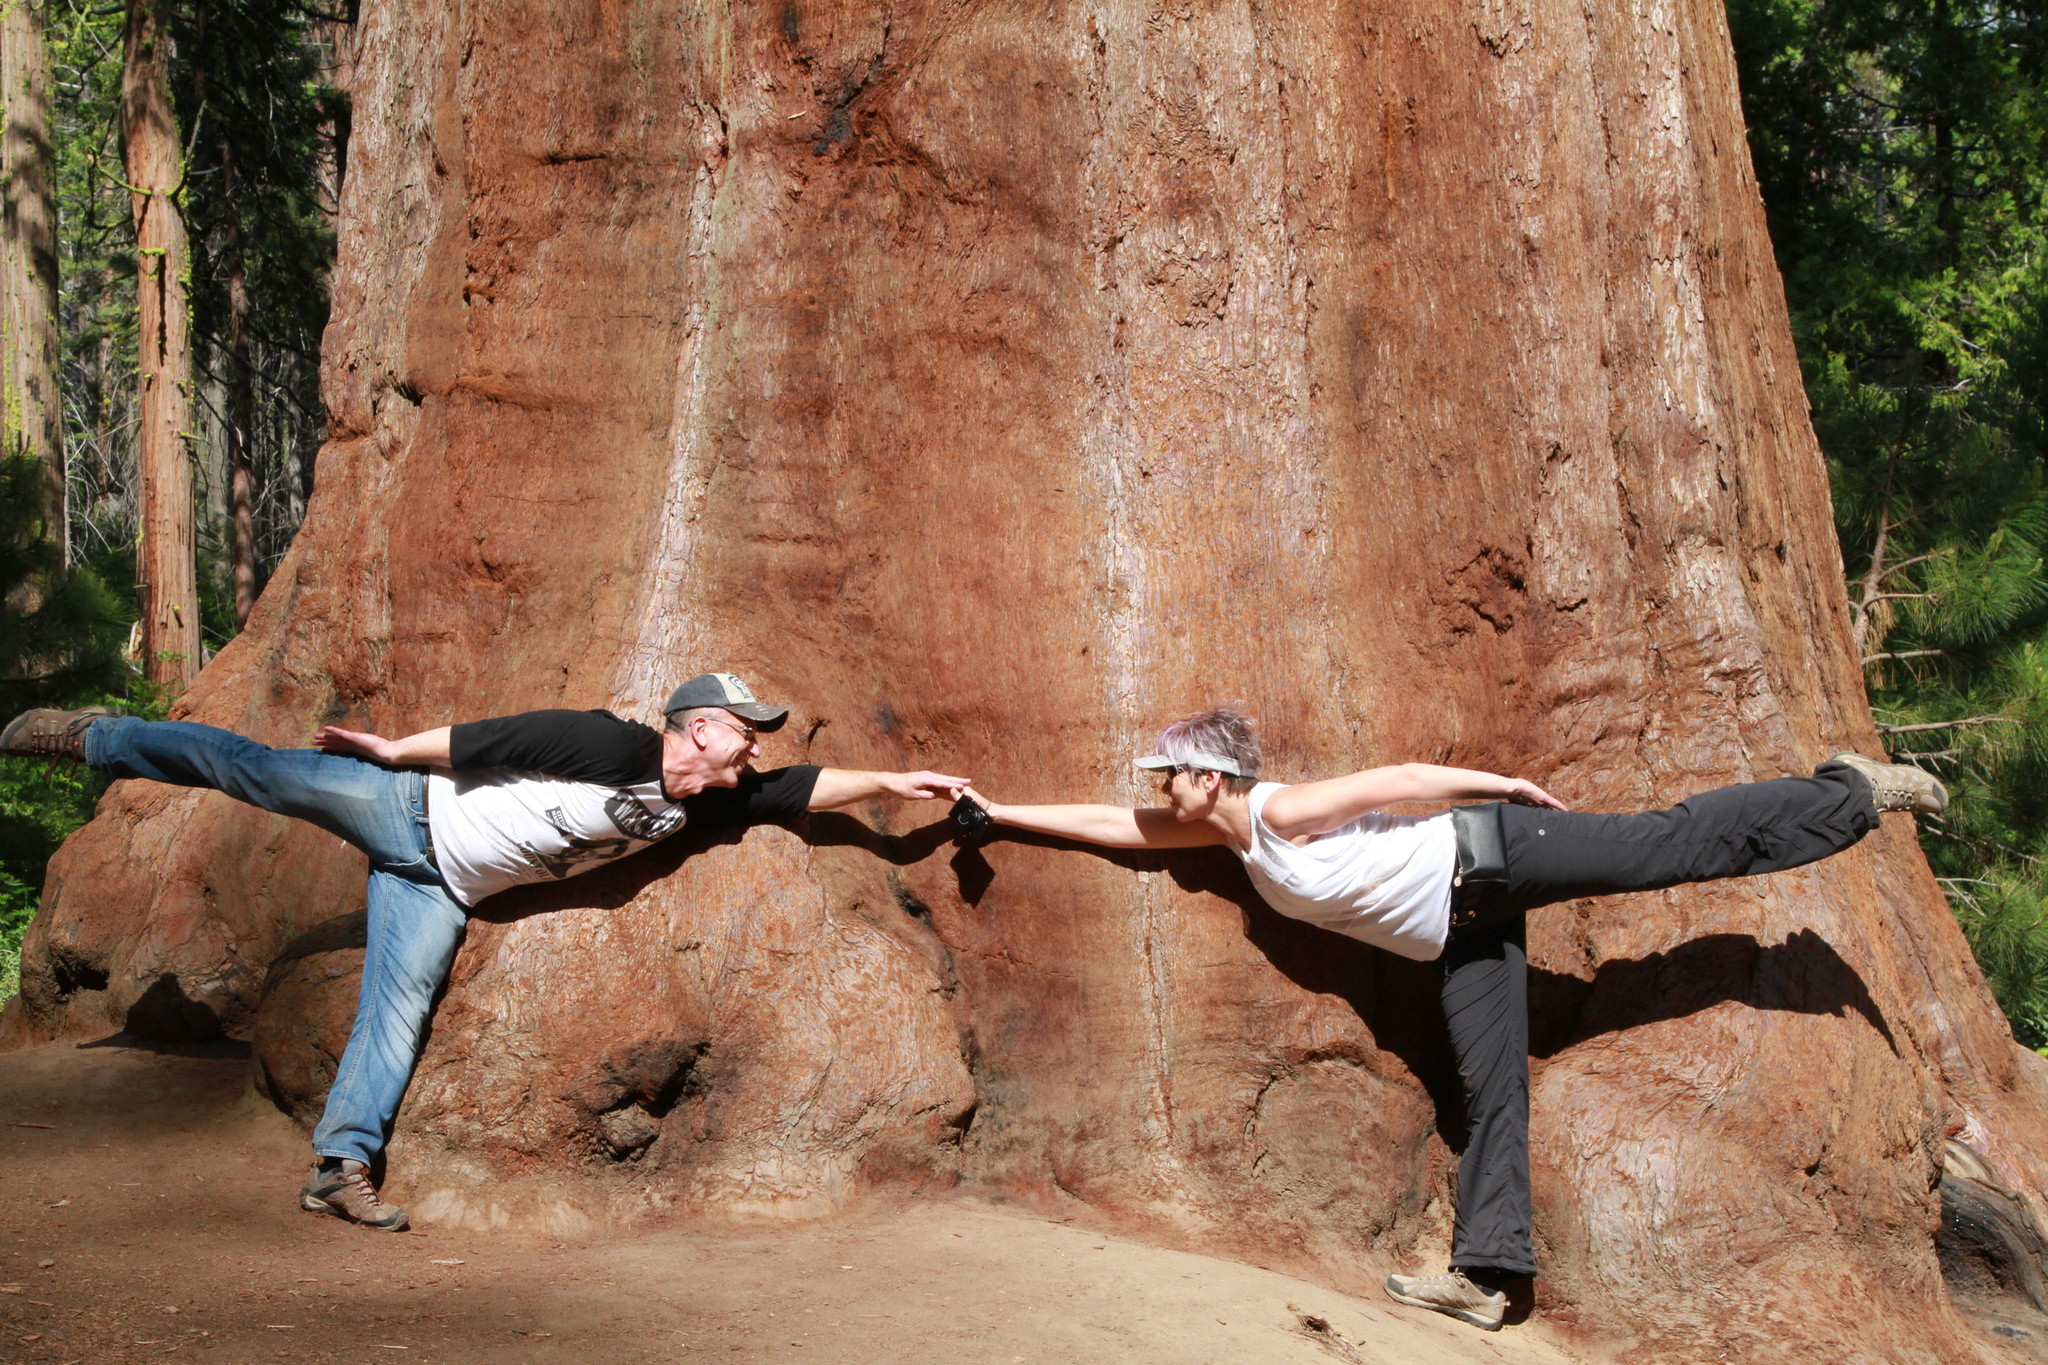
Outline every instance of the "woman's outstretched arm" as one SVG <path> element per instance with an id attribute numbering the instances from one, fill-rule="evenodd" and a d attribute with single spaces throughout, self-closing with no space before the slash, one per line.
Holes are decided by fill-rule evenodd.
<path id="1" fill-rule="evenodd" d="M 1212 845 L 1224 843 L 1224 835 L 1210 824 L 1179 822 L 1169 809 L 1135 809 L 1104 805 L 997 805 L 968 787 L 964 793 L 984 807 L 993 823 L 1110 847 L 1127 848 L 1176 848 Z"/>
<path id="2" fill-rule="evenodd" d="M 1425 764 L 1411 763 L 1368 770 L 1337 778 L 1289 786 L 1273 793 L 1264 806 L 1263 819 L 1275 833 L 1286 839 L 1317 835 L 1338 829 L 1370 811 L 1405 802 L 1493 799 L 1563 810 L 1565 805 L 1529 781 L 1479 771 Z"/>

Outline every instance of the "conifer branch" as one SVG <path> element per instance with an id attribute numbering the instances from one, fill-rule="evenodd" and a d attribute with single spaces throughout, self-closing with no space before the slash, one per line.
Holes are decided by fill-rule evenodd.
<path id="1" fill-rule="evenodd" d="M 1880 722 L 1876 723 L 1876 728 L 1880 734 L 1903 734 L 2002 723 L 2021 723 L 2016 717 L 1985 715 L 1949 721 L 1931 722 L 1902 725 L 1891 725 Z"/>

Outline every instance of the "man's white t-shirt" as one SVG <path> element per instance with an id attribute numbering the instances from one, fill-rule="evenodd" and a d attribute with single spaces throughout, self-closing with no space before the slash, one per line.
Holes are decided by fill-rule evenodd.
<path id="1" fill-rule="evenodd" d="M 794 819 L 806 812 L 818 768 L 801 765 L 762 773 L 747 770 L 738 788 L 713 788 L 679 801 L 669 799 L 661 784 L 659 731 L 603 711 L 540 711 L 451 727 L 451 772 L 431 772 L 426 782 L 427 811 L 436 865 L 449 892 L 466 907 L 514 885 L 569 877 L 645 848 L 691 823 L 748 824 Z"/>
<path id="2" fill-rule="evenodd" d="M 473 905 L 486 896 L 524 882 L 561 879 L 642 849 L 682 827 L 687 817 L 682 803 L 667 799 L 658 781 L 623 787 L 557 780 L 511 772 L 450 774 L 429 774 L 428 811 L 437 865 L 450 892 L 464 905 Z"/>
<path id="3" fill-rule="evenodd" d="M 1369 813 L 1298 848 L 1273 832 L 1262 819 L 1266 800 L 1284 784 L 1260 782 L 1248 796 L 1253 847 L 1242 854 L 1253 883 L 1267 903 L 1281 913 L 1360 940 L 1415 961 L 1439 958 L 1448 938 L 1451 892 L 1456 869 L 1456 837 L 1450 813 L 1421 817 Z"/>

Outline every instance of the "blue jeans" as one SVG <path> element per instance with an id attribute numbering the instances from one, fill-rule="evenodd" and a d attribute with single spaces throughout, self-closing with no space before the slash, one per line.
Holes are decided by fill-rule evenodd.
<path id="1" fill-rule="evenodd" d="M 123 717 L 96 720 L 85 733 L 86 763 L 120 777 L 215 789 L 261 809 L 311 822 L 364 851 L 369 859 L 367 944 L 355 1021 L 312 1141 L 317 1156 L 369 1162 L 382 1148 L 420 1051 L 423 1028 L 466 928 L 466 911 L 449 895 L 434 864 L 427 832 L 423 773 L 310 750 L 274 750 L 230 732 L 190 722 L 150 722 Z"/>

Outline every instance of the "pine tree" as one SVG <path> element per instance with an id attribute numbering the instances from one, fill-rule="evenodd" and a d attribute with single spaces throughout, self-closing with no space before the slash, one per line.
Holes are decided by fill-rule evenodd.
<path id="1" fill-rule="evenodd" d="M 1730 9 L 1752 145 L 1820 441 L 1829 459 L 1851 602 L 1851 633 L 1863 655 L 1876 721 L 1895 755 L 1938 771 L 1956 798 L 1944 819 L 1923 824 L 1923 843 L 2018 1035 L 2034 1046 L 2048 1043 L 2048 577 L 2042 570 L 2048 547 L 2048 425 L 2041 405 L 2048 368 L 2048 232 L 2041 193 L 2048 178 L 2048 25 L 2037 8 L 1956 6 L 1949 0 L 1733 0 Z"/>

